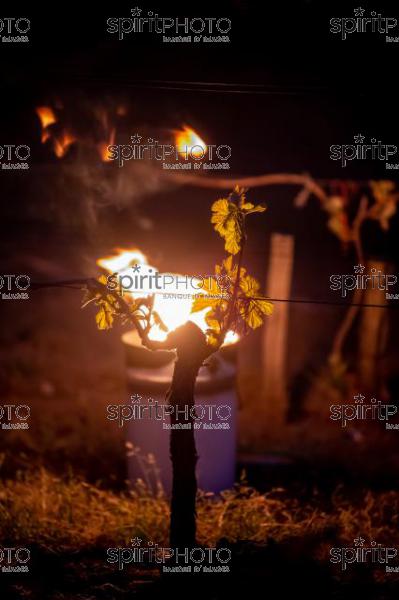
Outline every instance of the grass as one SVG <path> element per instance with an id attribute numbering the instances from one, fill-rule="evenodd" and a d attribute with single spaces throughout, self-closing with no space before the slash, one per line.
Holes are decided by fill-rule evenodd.
<path id="1" fill-rule="evenodd" d="M 4 481 L 0 489 L 0 530 L 2 540 L 17 544 L 38 544 L 54 550 L 128 545 L 133 537 L 166 545 L 168 540 L 169 503 L 162 491 L 155 495 L 147 489 L 142 481 L 138 482 L 134 490 L 119 492 L 101 489 L 78 478 L 61 479 L 42 469 L 38 472 L 21 474 L 17 479 Z M 399 492 L 366 492 L 357 501 L 344 495 L 339 488 L 327 502 L 316 495 L 307 503 L 291 497 L 280 487 L 263 495 L 242 482 L 217 497 L 209 493 L 199 493 L 197 506 L 198 514 L 198 543 L 213 547 L 222 539 L 231 544 L 243 541 L 266 545 L 271 539 L 278 543 L 283 543 L 293 537 L 314 535 L 321 536 L 337 545 L 351 545 L 357 535 L 391 546 L 399 545 Z"/>
<path id="2" fill-rule="evenodd" d="M 128 598 L 150 598 L 173 594 L 177 598 L 181 597 L 223 599 L 239 592 L 245 595 L 249 580 L 255 585 L 279 586 L 283 595 L 303 591 L 309 599 L 332 597 L 336 600 L 356 596 L 367 584 L 367 598 L 384 599 L 397 598 L 398 574 L 385 572 L 383 565 L 352 565 L 343 573 L 338 565 L 331 564 L 329 554 L 332 547 L 353 547 L 353 540 L 360 535 L 369 546 L 371 539 L 390 547 L 399 547 L 399 492 L 366 492 L 356 499 L 346 496 L 343 489 L 339 489 L 329 498 L 321 497 L 316 493 L 307 502 L 290 496 L 281 487 L 263 495 L 242 482 L 217 497 L 208 493 L 198 493 L 198 544 L 206 547 L 229 546 L 232 552 L 231 573 L 198 578 L 170 580 L 154 565 L 128 564 L 121 570 L 106 561 L 107 548 L 132 546 L 132 538 L 140 537 L 142 548 L 151 542 L 168 548 L 169 504 L 161 489 L 155 496 L 141 482 L 131 491 L 105 490 L 76 477 L 60 478 L 43 469 L 21 473 L 17 479 L 5 480 L 0 489 L 0 534 L 2 547 L 28 547 L 31 551 L 30 574 L 0 577 L 0 589 L 8 600 L 118 600 Z"/>

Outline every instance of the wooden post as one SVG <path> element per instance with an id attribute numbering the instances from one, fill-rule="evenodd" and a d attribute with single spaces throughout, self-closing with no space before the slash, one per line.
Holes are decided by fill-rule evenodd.
<path id="1" fill-rule="evenodd" d="M 361 310 L 360 324 L 358 338 L 358 371 L 363 390 L 378 393 L 380 386 L 378 367 L 378 362 L 385 350 L 387 338 L 384 334 L 386 322 L 388 318 L 387 311 L 380 308 L 364 307 Z M 372 284 L 369 282 L 364 292 L 363 300 L 364 304 L 387 304 L 386 295 L 386 290 L 378 289 L 373 289 Z M 387 275 L 389 272 L 387 264 L 383 262 L 370 260 L 367 264 L 367 274 L 371 274 L 380 272 Z"/>
<path id="2" fill-rule="evenodd" d="M 266 320 L 263 331 L 263 378 L 265 394 L 263 400 L 262 413 L 263 427 L 272 432 L 276 426 L 281 426 L 284 422 L 288 404 L 286 362 L 289 303 L 275 303 L 273 314 L 270 319 Z M 271 237 L 269 265 L 266 286 L 266 295 L 272 298 L 279 298 L 286 299 L 290 298 L 294 255 L 294 236 L 275 233 Z"/>

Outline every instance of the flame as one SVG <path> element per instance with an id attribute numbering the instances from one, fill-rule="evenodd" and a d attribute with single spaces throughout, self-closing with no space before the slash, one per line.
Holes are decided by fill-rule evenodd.
<path id="1" fill-rule="evenodd" d="M 182 130 L 175 131 L 175 143 L 180 155 L 185 156 L 188 154 L 195 158 L 203 158 L 203 157 L 207 150 L 207 146 L 205 143 L 195 131 L 188 126 L 184 125 Z"/>
<path id="2" fill-rule="evenodd" d="M 54 147 L 54 151 L 57 158 L 62 158 L 66 153 L 70 145 L 76 141 L 76 138 L 71 134 L 68 131 L 64 130 L 58 138 L 54 137 L 53 141 Z"/>
<path id="3" fill-rule="evenodd" d="M 139 250 L 135 248 L 127 250 L 120 248 L 115 248 L 115 254 L 105 258 L 101 258 L 96 261 L 97 265 L 111 273 L 125 271 L 132 263 L 147 264 L 146 256 Z"/>
<path id="4" fill-rule="evenodd" d="M 57 122 L 57 120 L 52 109 L 46 106 L 36 107 L 36 112 L 40 120 L 42 129 L 41 140 L 43 144 L 51 137 L 51 133 L 48 129 L 49 126 Z"/>
<path id="5" fill-rule="evenodd" d="M 108 146 L 113 145 L 115 142 L 115 128 L 114 128 L 110 131 L 109 140 L 104 142 L 100 142 L 97 147 L 102 161 L 107 162 L 111 160 L 111 159 L 109 155 Z"/>
<path id="6" fill-rule="evenodd" d="M 42 130 L 41 135 L 41 142 L 44 143 L 51 139 L 54 153 L 59 158 L 63 158 L 71 145 L 78 141 L 77 137 L 65 128 L 61 129 L 54 111 L 50 106 L 40 106 L 35 109 L 40 121 Z M 110 118 L 107 112 L 101 108 L 97 108 L 94 112 L 96 118 L 101 127 L 103 141 L 95 145 L 102 161 L 106 162 L 110 160 L 108 146 L 115 144 L 115 127 L 110 127 Z M 122 105 L 117 108 L 116 113 L 119 117 L 126 114 L 126 108 Z M 51 126 L 58 123 L 57 128 Z M 59 104 L 57 108 L 63 108 Z"/>
<path id="7" fill-rule="evenodd" d="M 205 315 L 208 309 L 191 314 L 192 298 L 185 298 L 183 293 L 181 298 L 171 298 L 161 293 L 154 296 L 154 310 L 159 314 L 169 331 L 173 330 L 190 320 L 199 326 L 204 333 L 208 328 L 205 319 Z M 97 260 L 97 265 L 104 269 L 110 273 L 127 274 L 130 267 L 136 263 L 148 266 L 156 271 L 157 269 L 149 264 L 146 257 L 139 249 L 135 248 L 128 249 L 116 248 L 114 254 Z M 167 333 L 163 331 L 157 326 L 153 326 L 149 336 L 153 340 L 162 341 L 167 338 Z M 228 345 L 238 342 L 239 336 L 235 332 L 229 331 L 226 336 L 224 345 Z M 151 293 L 140 292 L 140 296 L 145 297 Z M 129 301 L 131 294 L 126 294 L 126 300 Z"/>
<path id="8" fill-rule="evenodd" d="M 36 112 L 40 120 L 42 128 L 41 141 L 43 143 L 52 138 L 54 152 L 57 158 L 62 158 L 66 153 L 70 145 L 76 141 L 76 137 L 64 129 L 57 137 L 51 129 L 51 126 L 57 123 L 57 119 L 52 108 L 46 106 L 36 107 Z"/>

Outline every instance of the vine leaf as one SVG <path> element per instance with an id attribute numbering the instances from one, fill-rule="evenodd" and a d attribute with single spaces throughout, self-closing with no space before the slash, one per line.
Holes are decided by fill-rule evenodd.
<path id="1" fill-rule="evenodd" d="M 272 315 L 273 309 L 273 305 L 268 299 L 264 298 L 259 295 L 260 284 L 255 278 L 248 274 L 244 274 L 240 278 L 239 285 L 244 297 L 238 297 L 240 316 L 250 328 L 255 329 L 263 324 L 264 317 Z"/>
<path id="2" fill-rule="evenodd" d="M 205 280 L 203 288 L 209 295 L 203 295 L 196 298 L 193 303 L 191 312 L 197 312 L 205 309 L 209 309 L 205 316 L 208 327 L 207 333 L 208 337 L 208 343 L 217 347 L 220 343 L 228 327 L 235 331 L 240 330 L 246 331 L 247 327 L 254 329 L 262 325 L 265 317 L 271 315 L 273 311 L 273 305 L 271 301 L 260 294 L 260 284 L 253 276 L 249 275 L 244 267 L 240 266 L 240 277 L 235 305 L 231 313 L 230 306 L 231 299 L 226 292 L 231 292 L 235 287 L 238 274 L 238 265 L 234 263 L 234 257 L 231 253 L 221 264 L 215 266 L 215 277 Z M 229 283 L 228 290 L 224 289 L 222 294 L 217 282 L 219 277 L 228 278 Z"/>
<path id="3" fill-rule="evenodd" d="M 226 198 L 221 198 L 215 201 L 211 208 L 212 212 L 211 223 L 213 223 L 215 229 L 225 241 L 225 251 L 235 256 L 240 251 L 244 232 L 244 224 L 246 215 L 253 213 L 266 211 L 266 207 L 262 205 L 256 205 L 246 201 L 246 189 L 236 186 L 231 194 Z"/>
<path id="4" fill-rule="evenodd" d="M 251 329 L 255 329 L 261 326 L 263 323 L 265 316 L 270 316 L 273 311 L 273 304 L 269 300 L 260 297 L 258 298 L 255 297 L 250 299 L 241 301 L 240 306 L 240 316 Z"/>
<path id="5" fill-rule="evenodd" d="M 193 302 L 191 310 L 191 313 L 201 311 L 205 308 L 213 308 L 217 306 L 221 301 L 221 290 L 216 278 L 212 277 L 208 277 L 204 282 L 202 288 L 202 290 L 205 292 L 196 296 Z"/>
<path id="6" fill-rule="evenodd" d="M 86 307 L 89 303 L 94 303 L 98 308 L 95 319 L 98 329 L 103 330 L 107 330 L 112 328 L 117 317 L 119 318 L 122 324 L 127 324 L 131 322 L 131 316 L 137 321 L 147 321 L 149 317 L 142 310 L 146 309 L 149 316 L 148 307 L 151 299 L 146 298 L 140 298 L 137 300 L 130 299 L 128 304 L 123 305 L 123 298 L 115 292 L 111 293 L 107 287 L 107 277 L 103 275 L 88 282 L 83 295 L 82 308 Z"/>
<path id="7" fill-rule="evenodd" d="M 266 211 L 266 207 L 262 205 L 254 205 L 251 203 L 244 203 L 244 204 L 240 206 L 241 210 L 247 215 L 248 214 L 255 213 L 260 212 L 258 213 L 264 212 Z"/>
<path id="8" fill-rule="evenodd" d="M 214 202 L 211 208 L 213 214 L 211 218 L 211 223 L 213 223 L 215 229 L 225 241 L 225 250 L 234 255 L 238 253 L 240 249 L 240 245 L 243 231 L 242 215 L 237 205 L 225 197 Z"/>
<path id="9" fill-rule="evenodd" d="M 100 330 L 106 330 L 112 328 L 114 320 L 114 313 L 112 307 L 106 301 L 102 301 L 99 305 L 99 309 L 95 317 L 97 325 Z"/>

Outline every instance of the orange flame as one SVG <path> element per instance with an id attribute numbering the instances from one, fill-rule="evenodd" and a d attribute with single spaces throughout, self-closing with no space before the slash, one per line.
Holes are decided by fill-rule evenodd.
<path id="1" fill-rule="evenodd" d="M 107 141 L 101 142 L 97 146 L 101 159 L 103 162 L 107 162 L 111 160 L 109 153 L 108 146 L 113 145 L 115 142 L 115 128 L 113 128 L 110 133 L 108 143 Z"/>
<path id="2" fill-rule="evenodd" d="M 205 333 L 208 328 L 205 318 L 208 309 L 195 313 L 191 313 L 193 299 L 189 297 L 184 297 L 189 294 L 182 294 L 181 297 L 174 298 L 167 294 L 160 293 L 154 295 L 154 310 L 159 314 L 169 331 L 173 330 L 187 322 L 189 320 L 195 323 Z M 157 269 L 148 264 L 146 256 L 137 248 L 124 249 L 116 247 L 115 252 L 112 256 L 101 258 L 96 261 L 99 266 L 110 273 L 117 273 L 120 275 L 128 274 L 128 269 L 134 264 L 146 265 L 156 271 Z M 151 329 L 149 336 L 152 340 L 164 341 L 168 334 L 161 330 L 158 326 L 154 325 Z M 226 336 L 224 345 L 229 345 L 237 342 L 239 337 L 236 333 L 229 331 Z M 144 292 L 140 292 L 140 296 L 144 297 L 151 294 Z M 127 293 L 126 298 L 128 302 L 131 296 Z"/>
<path id="3" fill-rule="evenodd" d="M 113 255 L 107 257 L 101 258 L 96 261 L 96 264 L 111 273 L 123 271 L 127 269 L 132 264 L 136 263 L 143 264 L 147 264 L 147 260 L 145 255 L 141 251 L 136 248 L 127 249 L 127 250 L 120 248 L 115 248 Z"/>
<path id="4" fill-rule="evenodd" d="M 203 158 L 207 150 L 207 145 L 195 131 L 188 126 L 184 125 L 182 130 L 175 131 L 175 141 L 179 154 L 186 156 L 188 154 L 195 158 Z"/>
<path id="5" fill-rule="evenodd" d="M 68 149 L 76 140 L 74 136 L 65 130 L 64 130 L 58 138 L 54 138 L 53 142 L 54 144 L 54 151 L 57 158 L 62 158 L 66 153 Z"/>
<path id="6" fill-rule="evenodd" d="M 50 132 L 48 129 L 49 126 L 57 122 L 57 120 L 52 109 L 46 106 L 36 107 L 36 112 L 40 120 L 42 129 L 41 140 L 44 144 L 51 136 Z"/>
<path id="7" fill-rule="evenodd" d="M 36 112 L 40 120 L 42 129 L 41 142 L 43 143 L 52 138 L 54 152 L 57 158 L 62 158 L 65 154 L 72 143 L 76 142 L 76 138 L 66 130 L 64 130 L 56 137 L 50 128 L 53 124 L 57 123 L 57 119 L 52 108 L 46 106 L 36 107 Z"/>
<path id="8" fill-rule="evenodd" d="M 78 141 L 76 136 L 64 128 L 59 134 L 59 127 L 56 132 L 51 126 L 58 122 L 58 120 L 52 108 L 48 106 L 41 106 L 36 108 L 36 113 L 39 117 L 42 129 L 41 136 L 41 142 L 44 143 L 51 139 L 54 152 L 57 158 L 63 158 L 71 145 Z M 105 110 L 98 109 L 95 113 L 98 120 L 102 126 L 104 133 L 105 140 L 96 145 L 101 158 L 104 162 L 110 160 L 108 146 L 115 144 L 115 128 L 110 129 L 109 124 L 109 117 Z M 120 106 L 118 110 L 123 111 L 124 107 Z"/>

